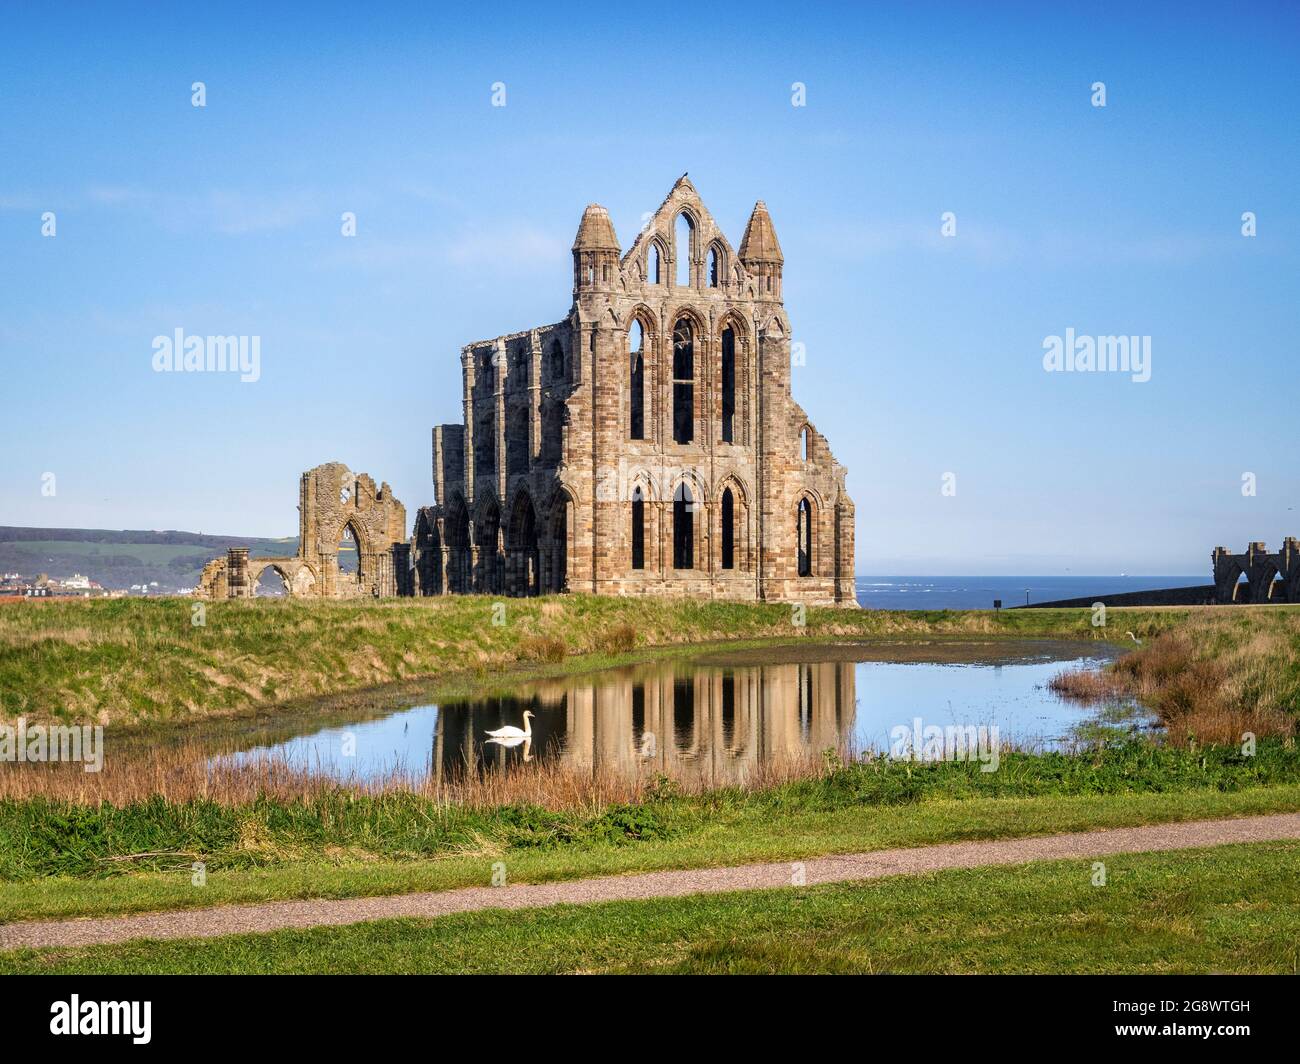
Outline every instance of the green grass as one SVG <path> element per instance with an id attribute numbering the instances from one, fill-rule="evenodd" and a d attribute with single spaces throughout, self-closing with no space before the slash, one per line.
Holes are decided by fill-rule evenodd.
<path id="1" fill-rule="evenodd" d="M 726 790 L 703 796 L 661 795 L 645 803 L 557 812 L 515 807 L 487 810 L 448 807 L 409 793 L 370 798 L 341 792 L 295 802 L 264 800 L 246 804 L 152 800 L 121 806 L 76 806 L 38 798 L 0 802 L 0 920 L 129 912 L 281 898 L 356 896 L 483 884 L 493 861 L 505 860 L 514 882 L 775 860 L 966 839 L 995 838 L 1300 809 L 1300 752 L 1279 740 L 1262 739 L 1256 757 L 1242 757 L 1235 746 L 1168 748 L 1126 743 L 1083 757 L 1012 755 L 996 773 L 979 773 L 977 764 L 851 766 L 767 791 Z M 353 603 L 209 602 L 205 626 L 192 626 L 190 600 L 61 602 L 0 608 L 0 715 L 102 721 L 130 726 L 140 741 L 179 734 L 181 724 L 233 727 L 243 715 L 266 714 L 282 721 L 385 683 L 434 684 L 439 692 L 494 684 L 505 689 L 524 676 L 560 670 L 537 659 L 536 646 L 562 640 L 572 671 L 630 659 L 609 634 L 632 625 L 638 657 L 654 647 L 685 654 L 713 642 L 736 646 L 774 641 L 1102 638 L 1133 630 L 1154 682 L 1173 692 L 1188 661 L 1218 661 L 1230 674 L 1232 707 L 1294 710 L 1300 691 L 1300 609 L 1110 610 L 1110 628 L 1093 629 L 1090 610 L 896 613 L 811 608 L 806 627 L 793 627 L 789 606 L 573 597 L 507 601 L 507 625 L 491 625 L 491 597 Z M 207 864 L 207 887 L 190 886 L 190 863 Z"/>
<path id="2" fill-rule="evenodd" d="M 656 973 L 846 973 L 869 972 L 1005 973 L 1300 973 L 1300 844 L 1285 841 L 1170 853 L 1116 855 L 1106 858 L 1107 885 L 1093 886 L 1092 861 L 1055 861 L 1010 868 L 956 870 L 877 882 L 509 912 L 482 912 L 428 920 L 397 920 L 301 931 L 0 954 L 0 973 Z"/>
<path id="3" fill-rule="evenodd" d="M 520 664 L 536 665 L 538 645 L 548 639 L 562 639 L 568 655 L 591 655 L 606 661 L 623 654 L 611 635 L 630 625 L 638 648 L 699 645 L 732 640 L 823 640 L 839 638 L 1059 637 L 1095 640 L 1117 635 L 1116 623 L 1146 638 L 1180 624 L 1185 614 L 1172 610 L 1126 610 L 1110 629 L 1093 628 L 1090 610 L 893 612 L 821 608 L 808 609 L 805 626 L 795 626 L 789 605 L 569 596 L 506 601 L 506 624 L 492 625 L 493 597 L 477 596 L 358 602 L 238 600 L 207 603 L 204 625 L 193 625 L 191 599 L 84 600 L 0 609 L 0 716 L 132 724 L 203 719 L 277 709 L 289 703 L 396 682 L 493 675 Z"/>
<path id="4" fill-rule="evenodd" d="M 179 856 L 203 860 L 211 871 L 253 868 L 291 861 L 304 854 L 345 853 L 358 858 L 414 859 L 446 856 L 474 849 L 505 852 L 638 844 L 676 840 L 729 828 L 760 834 L 770 822 L 799 814 L 828 813 L 971 799 L 1232 791 L 1300 782 L 1300 747 L 1263 739 L 1250 757 L 1235 747 L 1167 748 L 1132 739 L 1083 755 L 1010 753 L 1003 756 L 997 772 L 984 772 L 979 762 L 954 761 L 917 764 L 887 759 L 830 765 L 819 775 L 764 789 L 724 788 L 703 794 L 677 795 L 668 784 L 641 803 L 557 810 L 515 805 L 486 809 L 450 804 L 410 791 L 365 796 L 342 788 L 299 799 L 261 798 L 237 805 L 210 800 L 170 801 L 158 796 L 118 806 L 106 802 L 94 805 L 38 797 L 0 800 L 0 881 L 12 882 L 58 875 L 97 877 L 175 865 Z M 129 863 L 121 859 L 132 854 L 161 854 Z"/>
<path id="5" fill-rule="evenodd" d="M 891 762 L 844 767 L 820 778 L 755 792 L 732 790 L 697 796 L 665 797 L 638 805 L 561 813 L 518 807 L 481 811 L 443 806 L 407 793 L 367 799 L 340 794 L 302 802 L 261 801 L 242 806 L 150 800 L 123 808 L 60 806 L 40 800 L 0 803 L 0 920 L 125 912 L 312 896 L 345 897 L 486 884 L 493 861 L 504 860 L 515 881 L 539 881 L 672 868 L 708 867 L 970 839 L 1013 837 L 1152 823 L 1300 810 L 1296 750 L 1265 742 L 1254 760 L 1217 748 L 1197 754 L 1133 744 L 1087 758 L 1014 754 L 998 773 L 982 774 L 959 762 L 917 767 Z M 200 859 L 207 865 L 207 886 L 190 886 L 190 865 Z M 123 861 L 127 854 L 163 854 Z"/>

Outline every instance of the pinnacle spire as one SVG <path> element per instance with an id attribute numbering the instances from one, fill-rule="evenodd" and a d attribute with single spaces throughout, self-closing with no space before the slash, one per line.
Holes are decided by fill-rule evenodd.
<path id="1" fill-rule="evenodd" d="M 607 210 L 598 204 L 589 204 L 585 210 L 573 246 L 573 251 L 586 250 L 610 250 L 618 252 L 620 247 L 613 225 Z"/>
<path id="2" fill-rule="evenodd" d="M 783 256 L 771 218 L 763 201 L 759 199 L 756 203 L 746 227 L 739 249 L 738 256 L 742 263 L 770 263 L 783 264 Z"/>

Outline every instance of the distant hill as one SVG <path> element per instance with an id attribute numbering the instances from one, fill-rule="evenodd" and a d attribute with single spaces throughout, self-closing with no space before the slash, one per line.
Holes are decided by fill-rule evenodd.
<path id="1" fill-rule="evenodd" d="M 195 586 L 203 566 L 232 546 L 248 546 L 252 556 L 285 556 L 297 552 L 297 536 L 280 539 L 203 534 L 171 530 L 161 531 L 112 530 L 0 526 L 0 572 L 17 572 L 28 578 L 43 573 L 62 580 L 78 572 L 108 588 L 128 588 L 134 584 L 158 583 L 160 591 Z"/>

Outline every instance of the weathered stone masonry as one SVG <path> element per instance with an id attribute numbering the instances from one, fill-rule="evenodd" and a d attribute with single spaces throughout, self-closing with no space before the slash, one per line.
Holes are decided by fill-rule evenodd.
<path id="1" fill-rule="evenodd" d="M 588 206 L 573 246 L 574 302 L 564 321 L 467 345 L 462 351 L 463 424 L 437 426 L 432 437 L 436 505 L 419 510 L 412 540 L 415 592 L 427 595 L 472 591 L 516 595 L 563 591 L 691 596 L 854 605 L 854 506 L 845 489 L 845 471 L 790 392 L 790 325 L 782 300 L 783 254 L 764 203 L 755 205 L 737 253 L 720 230 L 684 175 L 624 255 L 605 208 Z"/>
<path id="2" fill-rule="evenodd" d="M 1223 546 L 1216 547 L 1212 554 L 1216 603 L 1300 603 L 1300 538 L 1286 537 L 1279 552 L 1269 552 L 1265 542 L 1250 542 L 1245 553 L 1235 554 Z"/>
<path id="3" fill-rule="evenodd" d="M 196 595 L 213 599 L 251 597 L 265 568 L 274 568 L 284 581 L 286 593 L 293 597 L 353 598 L 411 594 L 410 547 L 406 539 L 406 511 L 385 482 L 377 489 L 371 476 L 351 473 L 343 463 L 327 463 L 304 473 L 300 481 L 300 534 L 297 555 L 284 558 L 250 558 L 248 548 L 230 548 L 226 557 L 212 560 L 203 571 Z M 338 545 L 348 529 L 357 551 L 358 565 L 355 573 L 343 572 L 338 561 Z"/>

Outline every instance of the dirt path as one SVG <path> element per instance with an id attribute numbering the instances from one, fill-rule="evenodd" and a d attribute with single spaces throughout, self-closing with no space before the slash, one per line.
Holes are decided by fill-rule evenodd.
<path id="1" fill-rule="evenodd" d="M 335 900 L 323 899 L 246 904 L 115 917 L 99 917 L 62 921 L 29 921 L 0 925 L 0 949 L 87 946 L 142 938 L 165 939 L 194 938 L 346 924 L 398 917 L 428 918 L 487 909 L 514 909 L 622 900 L 636 900 L 790 886 L 795 868 L 790 861 L 723 868 L 670 871 L 552 883 L 468 888 L 438 892 Z M 1300 812 L 1236 819 L 1165 824 L 1021 839 L 976 841 L 808 859 L 801 864 L 806 885 L 864 880 L 948 869 L 1017 864 L 1049 859 L 1090 859 L 1113 854 L 1175 850 L 1238 843 L 1300 838 Z"/>

